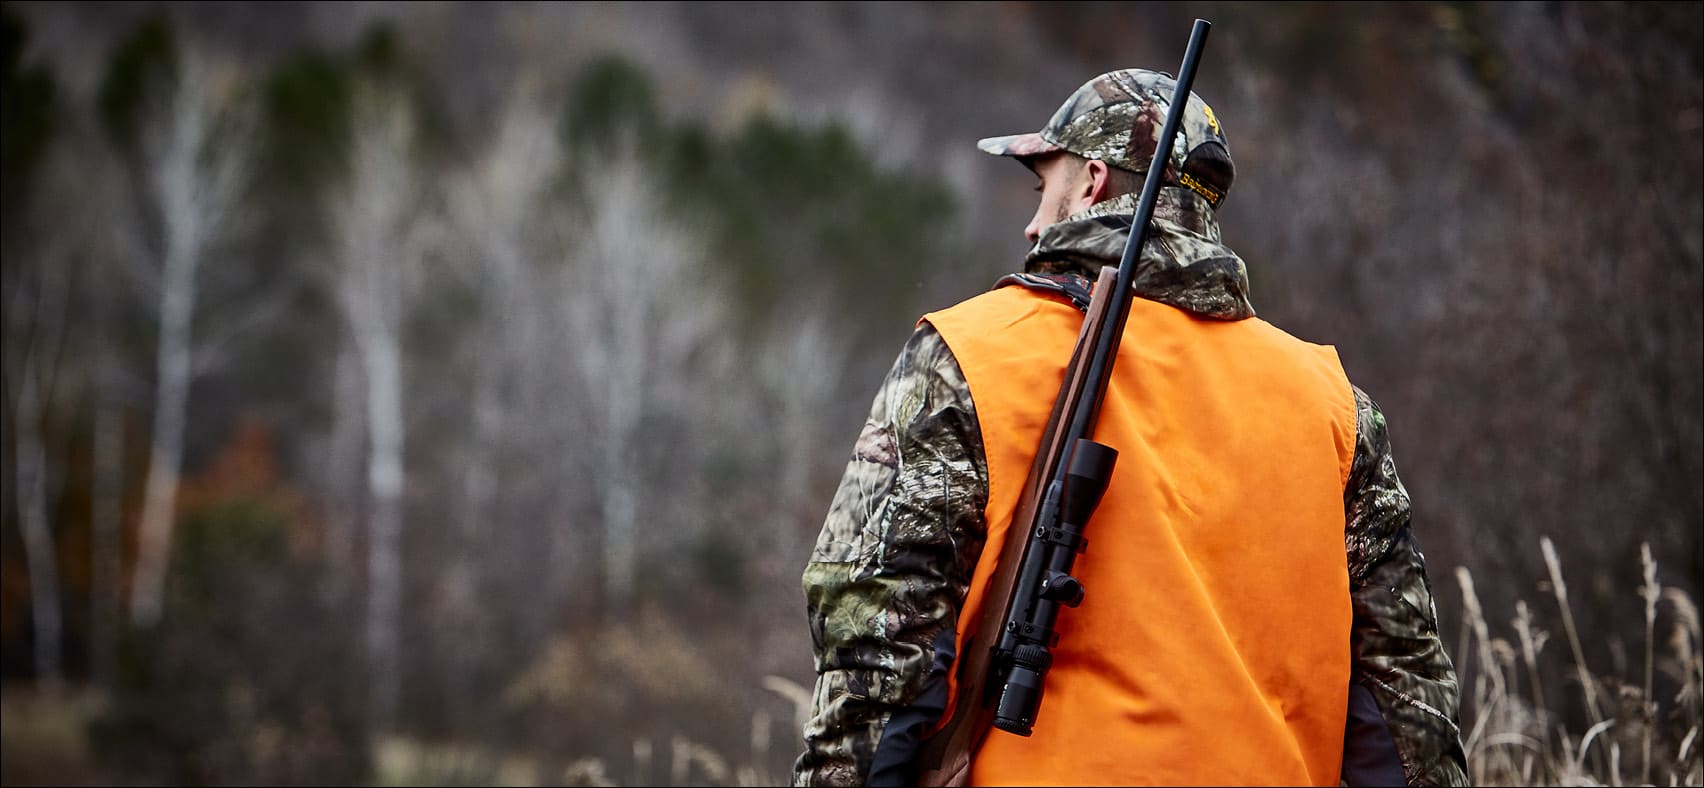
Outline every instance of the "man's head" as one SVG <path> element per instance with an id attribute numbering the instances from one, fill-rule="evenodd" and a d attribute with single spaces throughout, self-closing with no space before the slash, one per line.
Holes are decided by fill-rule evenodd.
<path id="1" fill-rule="evenodd" d="M 1015 157 L 1038 174 L 1042 199 L 1025 235 L 1033 242 L 1044 227 L 1098 202 L 1139 191 L 1161 133 L 1176 80 L 1162 73 L 1135 68 L 1105 73 L 1085 83 L 1066 100 L 1040 132 L 982 139 L 978 147 L 992 154 Z M 1222 128 L 1210 107 L 1192 92 L 1168 159 L 1164 183 L 1190 189 L 1215 208 L 1222 203 L 1234 178 L 1234 168 Z"/>
<path id="2" fill-rule="evenodd" d="M 1142 176 L 1128 170 L 1109 167 L 1104 161 L 1087 159 L 1068 151 L 1056 151 L 1025 158 L 1025 162 L 1037 175 L 1038 183 L 1035 189 L 1040 196 L 1037 210 L 1023 232 L 1031 243 L 1037 242 L 1042 230 L 1097 203 L 1129 193 L 1138 193 L 1142 186 Z"/>

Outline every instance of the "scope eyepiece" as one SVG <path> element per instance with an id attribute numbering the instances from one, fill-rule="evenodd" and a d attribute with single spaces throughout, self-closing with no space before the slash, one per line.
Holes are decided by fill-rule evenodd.
<path id="1" fill-rule="evenodd" d="M 1017 647 L 1013 657 L 1013 665 L 1006 683 L 1002 689 L 993 724 L 999 729 L 1022 736 L 1030 736 L 1042 695 L 1044 677 L 1051 664 L 1051 654 L 1045 646 L 1025 644 Z"/>

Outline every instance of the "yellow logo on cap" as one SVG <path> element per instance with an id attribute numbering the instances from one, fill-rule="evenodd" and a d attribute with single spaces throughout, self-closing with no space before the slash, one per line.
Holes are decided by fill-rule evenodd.
<path id="1" fill-rule="evenodd" d="M 1209 124 L 1212 131 L 1215 135 L 1222 135 L 1219 124 L 1211 107 L 1203 103 L 1202 108 L 1204 114 Z"/>
<path id="2" fill-rule="evenodd" d="M 1223 202 L 1225 194 L 1201 182 L 1188 173 L 1183 173 L 1180 177 L 1180 183 L 1203 197 L 1212 207 L 1216 208 Z"/>

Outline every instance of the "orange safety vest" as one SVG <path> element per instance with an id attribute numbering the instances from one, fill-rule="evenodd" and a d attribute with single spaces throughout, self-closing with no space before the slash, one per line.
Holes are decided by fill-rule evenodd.
<path id="1" fill-rule="evenodd" d="M 1061 610 L 1056 627 L 1060 635 L 1031 737 L 991 730 L 972 765 L 970 784 L 1336 785 L 1339 781 L 1351 664 L 1351 611 L 1345 550 L 1343 493 L 1356 445 L 1356 417 L 1352 390 L 1333 348 L 1302 342 L 1260 319 L 1204 320 L 1158 302 L 1136 298 L 1094 436 L 1120 452 L 1110 487 L 1085 531 L 1088 544 L 1073 566 L 1087 593 L 1081 607 Z M 1003 287 L 923 318 L 940 333 L 966 375 L 989 463 L 988 538 L 958 620 L 976 622 L 984 596 L 1084 316 L 1067 303 L 1020 287 Z M 960 629 L 955 646 L 963 655 L 969 633 Z"/>

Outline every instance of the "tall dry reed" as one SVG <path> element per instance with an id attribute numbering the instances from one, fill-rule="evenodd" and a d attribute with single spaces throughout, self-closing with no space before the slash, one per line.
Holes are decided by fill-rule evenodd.
<path id="1" fill-rule="evenodd" d="M 1584 729 L 1574 732 L 1545 688 L 1544 648 L 1550 638 L 1525 600 L 1517 601 L 1511 623 L 1519 643 L 1519 662 L 1525 669 L 1527 690 L 1519 691 L 1514 649 L 1504 639 L 1494 636 L 1468 570 L 1455 570 L 1463 593 L 1464 629 L 1457 665 L 1463 674 L 1472 673 L 1471 690 L 1464 686 L 1462 713 L 1471 781 L 1477 785 L 1704 785 L 1699 746 L 1704 668 L 1699 646 L 1701 638 L 1697 606 L 1683 589 L 1662 586 L 1648 544 L 1641 547 L 1642 582 L 1637 591 L 1642 604 L 1645 656 L 1638 676 L 1624 678 L 1593 670 L 1586 660 L 1557 553 L 1550 539 L 1540 542 L 1569 653 L 1564 674 L 1576 678 L 1584 717 L 1574 723 Z M 1658 651 L 1658 622 L 1665 602 L 1670 616 L 1665 651 Z M 1671 697 L 1659 696 L 1658 673 L 1677 689 Z"/>

